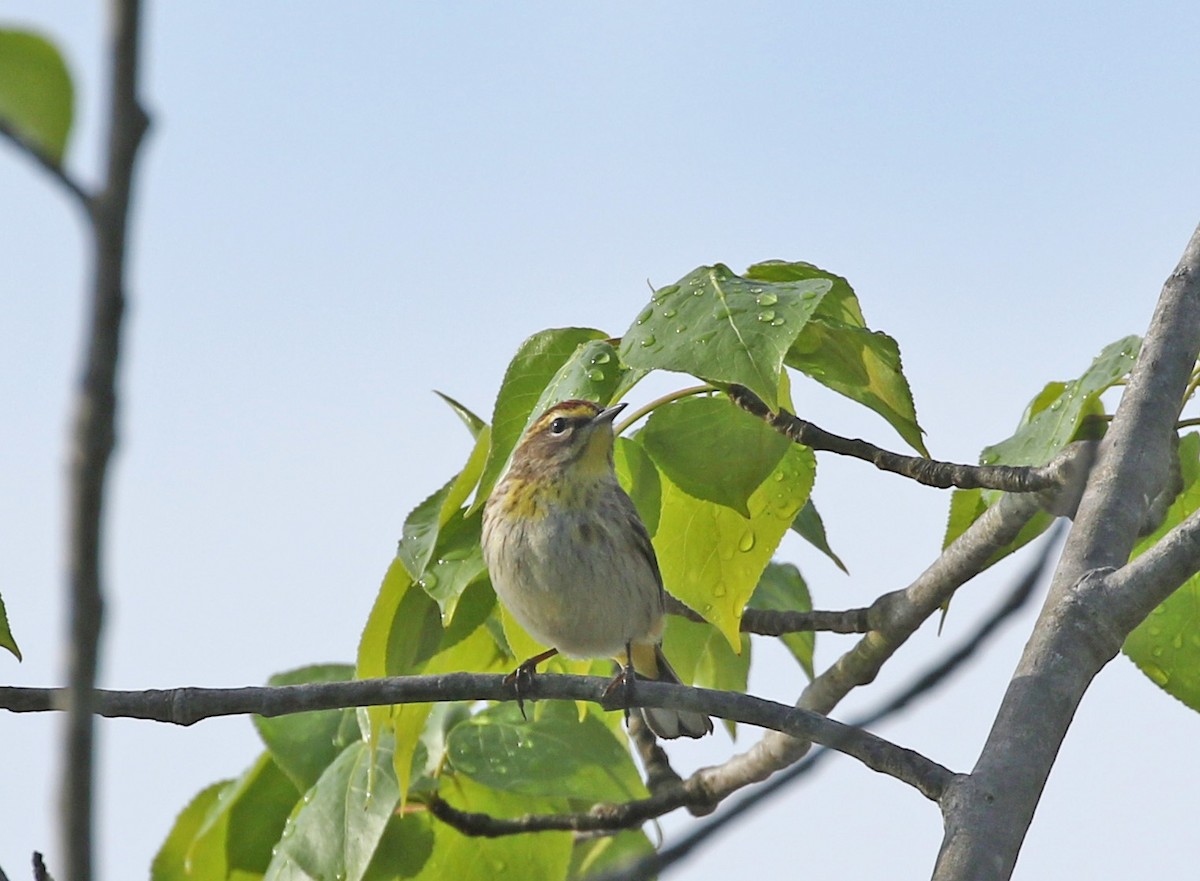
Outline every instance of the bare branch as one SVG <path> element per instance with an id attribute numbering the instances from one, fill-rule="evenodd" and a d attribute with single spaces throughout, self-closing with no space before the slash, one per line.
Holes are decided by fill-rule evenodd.
<path id="1" fill-rule="evenodd" d="M 92 196 L 77 182 L 69 175 L 60 162 L 44 151 L 41 146 L 27 139 L 7 121 L 0 116 L 0 135 L 8 139 L 16 148 L 34 161 L 68 192 L 85 211 L 91 211 Z"/>
<path id="2" fill-rule="evenodd" d="M 137 100 L 140 6 L 138 0 L 116 0 L 113 5 L 107 170 L 104 188 L 88 205 L 95 248 L 88 335 L 82 381 L 76 396 L 69 485 L 69 624 L 64 765 L 60 787 L 61 841 L 65 876 L 73 881 L 88 881 L 92 877 L 93 689 L 95 684 L 103 610 L 101 560 L 104 494 L 109 460 L 114 447 L 117 399 L 116 380 L 124 302 L 126 239 L 134 160 L 148 121 Z"/>
<path id="3" fill-rule="evenodd" d="M 1150 584 L 1150 576 L 1179 579 L 1195 560 L 1195 524 L 1180 528 L 1175 539 L 1148 562 L 1117 578 L 1112 573 L 1125 564 L 1153 499 L 1159 495 L 1169 473 L 1175 421 L 1200 348 L 1200 231 L 1197 227 L 1176 270 L 1165 283 L 1128 386 L 1104 440 L 1046 603 L 1014 674 L 974 772 L 953 782 L 942 802 L 946 831 L 934 874 L 936 880 L 1009 878 L 1045 783 L 1080 700 L 1097 672 L 1114 657 L 1126 635 L 1155 601 L 1176 584 Z"/>
<path id="4" fill-rule="evenodd" d="M 210 688 L 134 691 L 94 690 L 93 711 L 106 717 L 139 718 L 185 725 L 216 716 L 246 714 L 274 716 L 306 711 L 364 706 L 467 700 L 515 700 L 514 688 L 503 675 L 455 673 L 274 687 Z M 638 679 L 628 707 L 650 706 L 694 711 L 770 729 L 823 744 L 855 758 L 871 768 L 909 784 L 930 799 L 937 799 L 953 773 L 923 756 L 809 710 L 794 708 L 748 695 Z M 609 695 L 607 678 L 539 674 L 521 688 L 523 699 L 588 700 L 610 709 L 624 708 L 622 688 Z M 62 708 L 65 690 L 0 687 L 0 707 L 16 712 L 36 712 Z"/>
<path id="5" fill-rule="evenodd" d="M 825 451 L 860 459 L 872 463 L 880 470 L 908 477 L 920 483 L 939 488 L 982 488 L 1024 493 L 1052 490 L 1061 484 L 1062 478 L 1053 464 L 1042 466 L 962 465 L 890 452 L 860 439 L 850 439 L 828 432 L 782 408 L 774 414 L 761 399 L 747 388 L 736 384 L 729 386 L 727 391 L 731 400 L 743 409 L 760 418 L 792 440 L 818 451 Z"/>

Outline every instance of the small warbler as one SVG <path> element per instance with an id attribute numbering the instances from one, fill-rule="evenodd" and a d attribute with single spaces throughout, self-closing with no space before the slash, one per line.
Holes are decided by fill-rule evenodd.
<path id="1" fill-rule="evenodd" d="M 624 405 L 604 409 L 591 401 L 569 400 L 552 406 L 531 426 L 517 446 L 509 468 L 484 505 L 481 548 L 497 595 L 528 633 L 551 650 L 525 662 L 518 671 L 531 672 L 537 663 L 559 652 L 571 658 L 614 658 L 644 678 L 679 683 L 661 650 L 664 621 L 664 594 L 660 570 L 647 531 L 631 500 L 618 483 L 613 464 L 613 421 Z M 645 722 L 661 738 L 700 737 L 712 731 L 712 721 L 702 713 L 643 707 Z"/>

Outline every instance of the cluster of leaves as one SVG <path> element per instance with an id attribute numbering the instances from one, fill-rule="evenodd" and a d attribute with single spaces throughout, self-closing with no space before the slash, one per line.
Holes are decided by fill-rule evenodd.
<path id="1" fill-rule="evenodd" d="M 856 296 L 845 280 L 809 264 L 770 262 L 738 275 L 723 266 L 702 267 L 656 293 L 620 340 L 601 330 L 564 327 L 535 334 L 520 347 L 504 376 L 490 423 L 448 397 L 473 439 L 463 469 L 411 512 L 361 639 L 356 666 L 300 670 L 285 681 L 463 671 L 504 672 L 543 649 L 497 604 L 480 551 L 481 509 L 524 431 L 548 406 L 571 397 L 613 403 L 654 369 L 688 373 L 706 384 L 666 396 L 634 416 L 641 429 L 618 438 L 614 457 L 619 479 L 644 517 L 670 591 L 704 618 L 703 623 L 671 619 L 664 648 L 683 680 L 720 689 L 745 690 L 752 653 L 751 640 L 738 629 L 745 608 L 808 610 L 808 589 L 796 566 L 771 560 L 789 528 L 831 555 L 819 515 L 809 499 L 816 472 L 815 456 L 732 404 L 719 389 L 737 382 L 775 406 L 791 407 L 788 365 L 880 413 L 916 448 L 925 452 L 895 340 L 867 329 Z M 235 871 L 275 878 L 445 877 L 579 877 L 652 847 L 642 831 L 577 842 L 567 833 L 542 833 L 534 840 L 469 838 L 431 819 L 423 804 L 433 791 L 456 808 L 499 815 L 575 810 L 646 796 L 619 715 L 590 706 L 538 705 L 527 721 L 512 706 L 416 705 L 309 714 L 257 723 L 267 749 L 245 776 L 204 790 L 182 814 L 155 864 L 155 879 L 194 878 Z M 812 675 L 813 636 L 810 632 L 783 638 L 804 674 Z M 554 658 L 550 670 L 604 673 L 607 663 Z"/>
<path id="2" fill-rule="evenodd" d="M 808 589 L 796 566 L 771 560 L 785 532 L 795 530 L 838 563 L 810 497 L 816 471 L 815 456 L 730 404 L 721 390 L 743 384 L 773 408 L 791 407 L 788 367 L 879 413 L 919 454 L 927 456 L 895 340 L 868 327 L 847 280 L 806 263 L 770 262 L 754 265 L 740 276 L 721 265 L 702 267 L 658 291 L 621 338 L 586 327 L 543 331 L 523 343 L 503 379 L 490 424 L 447 397 L 471 434 L 472 446 L 462 470 L 412 511 L 362 635 L 356 664 L 308 667 L 272 678 L 275 685 L 462 670 L 502 672 L 543 649 L 496 603 L 479 547 L 481 508 L 526 427 L 551 404 L 571 397 L 616 402 L 654 369 L 689 374 L 705 384 L 667 396 L 635 415 L 648 417 L 637 432 L 618 438 L 614 456 L 619 477 L 648 525 L 668 588 L 704 621 L 672 620 L 665 649 L 683 680 L 720 689 L 745 690 L 753 647 L 738 627 L 745 608 L 807 610 Z M 433 792 L 458 809 L 501 816 L 572 811 L 646 796 L 618 715 L 589 706 L 539 705 L 528 721 L 510 704 L 483 707 L 450 703 L 318 712 L 254 721 L 266 749 L 242 776 L 207 787 L 182 812 L 152 866 L 156 880 L 220 878 L 581 878 L 645 852 L 653 846 L 641 830 L 578 841 L 567 832 L 494 839 L 468 837 L 434 820 L 424 805 Z M 53 170 L 62 160 L 72 122 L 74 86 L 57 48 L 36 33 L 0 29 L 0 127 Z M 1108 346 L 1077 380 L 1051 383 L 1033 398 L 1013 436 L 982 451 L 983 464 L 1038 465 L 1049 461 L 1068 443 L 1101 435 L 1107 416 L 1102 395 L 1129 374 L 1140 342 L 1131 336 Z M 1150 679 L 1195 709 L 1200 707 L 1200 637 L 1194 624 L 1200 597 L 1199 575 L 1190 580 L 1131 634 L 1124 650 Z M 1159 527 L 1135 548 L 1136 557 L 1200 506 L 1200 436 L 1190 433 L 1178 444 L 1183 489 Z M 945 541 L 948 545 L 999 499 L 995 491 L 959 490 L 952 497 Z M 812 677 L 813 634 L 782 637 L 803 672 Z M 1034 538 L 1051 523 L 1044 513 L 994 556 L 993 563 Z M 21 658 L 0 598 L 0 647 Z M 550 667 L 571 672 L 603 672 L 595 664 L 555 658 Z"/>

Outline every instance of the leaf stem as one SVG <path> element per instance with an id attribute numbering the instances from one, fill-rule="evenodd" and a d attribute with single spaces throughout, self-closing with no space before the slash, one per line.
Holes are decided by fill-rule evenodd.
<path id="1" fill-rule="evenodd" d="M 666 394 L 648 403 L 635 411 L 615 426 L 614 432 L 619 435 L 625 431 L 628 427 L 662 405 L 685 398 L 702 394 L 718 391 L 714 386 L 707 384 L 689 387 Z"/>

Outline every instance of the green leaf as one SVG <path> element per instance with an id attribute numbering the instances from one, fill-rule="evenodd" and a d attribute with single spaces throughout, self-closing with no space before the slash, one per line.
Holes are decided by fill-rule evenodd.
<path id="1" fill-rule="evenodd" d="M 393 815 L 378 843 L 374 857 L 364 876 L 364 881 L 394 881 L 428 876 L 423 874 L 423 868 L 429 861 L 433 852 L 435 840 L 434 827 L 443 825 L 426 811 Z"/>
<path id="2" fill-rule="evenodd" d="M 641 444 L 635 439 L 616 437 L 614 451 L 614 467 L 620 484 L 632 500 L 650 536 L 656 534 L 661 508 L 661 485 L 658 469 Z"/>
<path id="3" fill-rule="evenodd" d="M 745 517 L 750 516 L 746 505 L 751 495 L 773 471 L 792 444 L 790 440 L 757 418 L 734 406 L 725 398 L 707 397 L 681 400 L 656 408 L 637 437 L 658 468 L 678 487 L 691 496 L 731 508 Z"/>
<path id="4" fill-rule="evenodd" d="M 476 437 L 476 442 L 466 464 L 461 472 L 416 507 L 405 520 L 397 553 L 413 580 L 420 580 L 433 554 L 441 530 L 458 511 L 479 481 L 490 446 L 490 430 L 485 424 Z"/>
<path id="5" fill-rule="evenodd" d="M 584 328 L 562 328 L 542 331 L 530 337 L 523 343 L 506 370 L 497 398 L 493 414 L 491 447 L 476 496 L 475 507 L 482 505 L 505 467 L 512 450 L 520 439 L 529 419 L 548 384 L 554 380 L 560 369 L 573 357 L 580 346 L 591 341 L 604 339 L 609 335 L 599 330 Z"/>
<path id="6" fill-rule="evenodd" d="M 2 596 L 0 598 L 0 648 L 4 648 L 14 655 L 19 662 L 23 659 L 19 648 L 12 634 Z"/>
<path id="7" fill-rule="evenodd" d="M 565 400 L 578 399 L 593 401 L 603 406 L 607 405 L 628 369 L 620 361 L 616 348 L 605 338 L 582 343 L 556 373 L 540 394 L 521 431 L 521 435 L 550 407 Z"/>
<path id="8" fill-rule="evenodd" d="M 439 391 L 433 391 L 456 413 L 466 426 L 474 438 L 478 438 L 480 433 L 488 425 L 484 421 L 468 408 L 453 398 Z"/>
<path id="9" fill-rule="evenodd" d="M 1053 383 L 1037 395 L 1022 418 L 1020 426 L 1010 438 L 984 449 L 980 458 L 981 464 L 1039 465 L 1047 463 L 1073 439 L 1100 395 L 1130 373 L 1140 346 L 1139 337 L 1129 336 L 1105 347 L 1089 368 L 1078 379 L 1065 383 Z"/>
<path id="10" fill-rule="evenodd" d="M 790 528 L 823 553 L 840 569 L 845 573 L 849 574 L 847 568 L 832 549 L 828 543 L 822 518 L 810 498 L 801 509 Z"/>
<path id="11" fill-rule="evenodd" d="M 0 119 L 7 123 L 21 138 L 37 147 L 56 163 L 61 163 L 72 123 L 73 109 L 73 87 L 69 71 L 58 49 L 48 40 L 36 34 L 24 31 L 0 29 Z"/>
<path id="12" fill-rule="evenodd" d="M 364 877 L 391 817 L 400 802 L 401 794 L 392 770 L 392 750 L 389 738 L 381 738 L 373 750 L 361 741 L 350 745 L 326 769 L 315 786 L 307 792 L 289 819 L 265 875 L 266 880 L 301 879 L 359 881 Z"/>
<path id="13" fill-rule="evenodd" d="M 595 802 L 619 802 L 648 796 L 629 752 L 603 723 L 590 713 L 580 720 L 569 703 L 550 703 L 541 708 L 535 719 L 524 720 L 514 703 L 496 705 L 457 725 L 447 737 L 447 755 L 455 770 L 490 788 L 528 795 L 586 799 Z"/>
<path id="14" fill-rule="evenodd" d="M 251 716 L 252 721 L 279 768 L 293 781 L 299 792 L 309 789 L 345 746 L 340 740 L 346 721 L 355 715 L 352 709 L 303 712 L 276 717 Z M 272 686 L 353 680 L 354 667 L 343 664 L 325 664 L 308 666 L 272 676 L 267 683 Z"/>
<path id="15" fill-rule="evenodd" d="M 810 595 L 806 584 L 797 567 L 791 564 L 771 562 L 767 566 L 749 603 L 750 608 L 766 610 L 807 612 L 812 610 Z M 813 657 L 816 633 L 809 631 L 785 634 L 780 638 L 799 663 L 809 678 L 814 678 Z"/>
<path id="16" fill-rule="evenodd" d="M 664 634 L 664 653 L 681 681 L 700 687 L 740 692 L 745 692 L 747 688 L 752 646 L 747 634 L 740 634 L 739 650 L 736 654 L 722 632 L 708 622 L 695 622 L 679 617 L 671 617 Z M 724 719 L 726 728 L 732 738 L 736 736 L 736 723 Z"/>
<path id="17" fill-rule="evenodd" d="M 205 877 L 224 878 L 237 870 L 261 875 L 269 861 L 273 845 L 278 841 L 289 813 L 301 793 L 267 753 L 263 753 L 251 768 L 236 780 L 221 786 L 216 799 L 210 802 L 202 818 L 191 827 L 191 836 L 183 850 L 184 877 L 193 877 L 188 867 L 195 864 L 204 865 Z"/>
<path id="18" fill-rule="evenodd" d="M 264 754 L 236 789 L 236 795 L 229 803 L 228 830 L 226 834 L 226 858 L 230 872 L 243 871 L 260 875 L 265 872 L 271 860 L 273 850 L 284 830 L 287 818 L 302 793 L 268 755 Z"/>
<path id="19" fill-rule="evenodd" d="M 1193 576 L 1152 612 L 1126 639 L 1123 651 L 1154 683 L 1192 709 L 1200 712 L 1200 609 L 1200 573 Z M 1159 542 L 1165 535 L 1200 507 L 1200 435 L 1191 432 L 1181 440 L 1178 452 L 1185 487 L 1156 531 L 1138 542 L 1131 557 L 1136 558 Z"/>
<path id="20" fill-rule="evenodd" d="M 533 835 L 517 835 L 492 838 L 466 836 L 445 823 L 432 824 L 434 843 L 430 857 L 413 881 L 556 881 L 565 878 L 571 856 L 573 837 L 571 832 L 544 832 Z M 445 786 L 440 794 L 449 803 L 460 810 L 510 817 L 532 812 L 558 812 L 565 809 L 565 804 L 491 789 L 457 775 L 452 785 Z"/>
<path id="21" fill-rule="evenodd" d="M 441 525 L 440 514 L 444 503 L 457 479 L 457 476 L 428 497 L 412 510 L 406 519 L 402 529 L 402 536 L 398 546 L 397 555 L 411 578 L 415 580 L 420 578 L 433 553 L 434 548 Z"/>
<path id="22" fill-rule="evenodd" d="M 777 395 L 784 356 L 832 286 L 824 279 L 772 283 L 739 277 L 722 264 L 698 268 L 677 283 L 658 290 L 623 337 L 620 350 L 621 359 L 632 367 L 645 370 L 660 369 L 684 372 L 714 383 L 738 383 L 751 389 L 773 409 L 777 407 Z"/>
<path id="23" fill-rule="evenodd" d="M 870 408 L 886 419 L 908 443 L 923 455 L 928 455 L 916 417 L 910 389 L 902 371 L 898 345 L 894 339 L 880 332 L 872 332 L 866 325 L 856 296 L 846 279 L 806 263 L 785 263 L 776 261 L 752 266 L 746 273 L 752 277 L 774 280 L 828 279 L 833 287 L 788 353 L 784 362 L 837 392 Z"/>
<path id="24" fill-rule="evenodd" d="M 626 830 L 610 835 L 581 839 L 575 843 L 567 877 L 573 881 L 607 872 L 620 870 L 637 860 L 654 853 L 655 849 L 646 834 L 640 830 Z"/>
<path id="25" fill-rule="evenodd" d="M 202 790 L 180 813 L 154 859 L 151 868 L 151 881 L 225 881 L 227 875 L 224 842 L 209 842 L 209 847 L 195 847 L 196 838 L 205 822 L 219 801 L 223 792 L 234 785 L 234 780 L 216 782 Z"/>
<path id="26" fill-rule="evenodd" d="M 746 275 L 753 279 L 777 282 L 825 279 L 831 283 L 831 290 L 786 355 L 785 363 L 833 390 L 870 408 L 887 420 L 906 442 L 924 456 L 928 456 L 916 416 L 910 388 L 902 370 L 898 343 L 888 335 L 870 330 L 865 323 L 857 297 L 846 279 L 808 263 L 771 261 L 749 267 Z"/>
<path id="27" fill-rule="evenodd" d="M 822 300 L 816 314 L 822 317 L 829 318 L 860 327 L 867 327 L 857 297 L 845 278 L 806 262 L 796 261 L 769 260 L 752 265 L 746 271 L 746 277 L 754 280 L 781 283 L 810 280 L 828 280 L 831 285 L 829 292 Z"/>
<path id="28" fill-rule="evenodd" d="M 1100 396 L 1129 373 L 1141 344 L 1139 338 L 1130 335 L 1107 346 L 1079 378 L 1068 382 L 1050 382 L 1035 396 L 1022 416 L 1017 431 L 1008 439 L 984 449 L 980 459 L 982 464 L 1041 465 L 1049 461 L 1071 441 L 1096 437 L 1104 408 Z M 952 543 L 1002 495 L 999 491 L 971 489 L 953 491 L 943 548 Z M 989 566 L 1028 543 L 1046 530 L 1055 518 L 1040 511 L 1021 531 L 1013 542 L 998 551 L 989 562 Z"/>
<path id="29" fill-rule="evenodd" d="M 479 510 L 464 518 L 462 511 L 456 512 L 441 530 L 434 554 L 436 559 L 426 567 L 418 583 L 427 594 L 438 603 L 444 628 L 452 623 L 459 600 L 466 588 L 487 575 L 480 545 L 482 514 Z"/>
<path id="30" fill-rule="evenodd" d="M 748 505 L 751 516 L 748 520 L 732 509 L 690 496 L 663 475 L 662 480 L 662 514 L 654 543 L 667 590 L 718 627 L 734 649 L 740 646 L 739 626 L 743 608 L 753 592 L 766 565 L 809 494 L 815 473 L 815 458 L 810 448 L 792 444 L 775 470 L 751 496 Z"/>
<path id="31" fill-rule="evenodd" d="M 423 590 L 418 589 L 398 558 L 389 567 L 360 641 L 356 669 L 356 678 L 402 675 L 414 672 L 437 651 L 442 635 L 438 608 Z"/>

